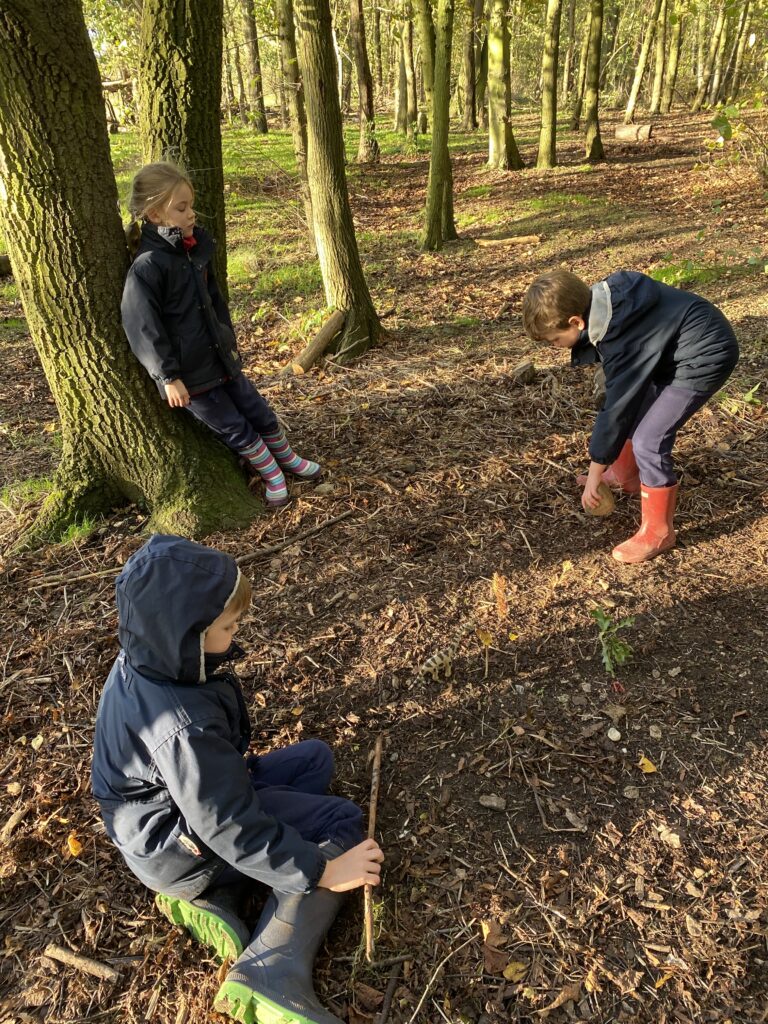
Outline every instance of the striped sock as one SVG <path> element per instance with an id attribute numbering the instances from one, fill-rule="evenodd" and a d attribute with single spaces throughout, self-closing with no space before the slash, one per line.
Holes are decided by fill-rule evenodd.
<path id="1" fill-rule="evenodd" d="M 248 461 L 259 474 L 266 484 L 266 501 L 268 505 L 284 505 L 288 500 L 287 486 L 284 475 L 263 440 L 257 435 L 256 440 L 248 446 L 239 450 L 239 454 Z"/>
<path id="2" fill-rule="evenodd" d="M 319 464 L 313 461 L 301 458 L 292 449 L 282 429 L 276 432 L 263 435 L 264 441 L 281 468 L 300 478 L 307 480 L 315 479 L 321 475 L 321 468 Z"/>

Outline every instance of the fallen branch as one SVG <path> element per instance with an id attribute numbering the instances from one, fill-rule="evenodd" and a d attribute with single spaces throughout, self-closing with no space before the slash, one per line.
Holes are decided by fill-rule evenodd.
<path id="1" fill-rule="evenodd" d="M 320 524 L 299 533 L 279 543 L 271 545 L 266 545 L 236 559 L 237 565 L 242 565 L 254 560 L 276 553 L 300 541 L 315 535 L 326 528 L 339 522 L 355 514 L 356 509 L 349 509 L 339 515 L 329 519 Z"/>
<path id="2" fill-rule="evenodd" d="M 373 758 L 368 825 L 368 838 L 372 840 L 375 836 L 375 829 L 381 770 L 381 762 L 383 746 L 383 738 L 381 734 L 377 738 Z M 366 884 L 364 888 L 364 919 L 366 958 L 370 964 L 373 959 L 374 946 L 373 925 L 372 885 Z"/>
<path id="3" fill-rule="evenodd" d="M 503 245 L 516 245 L 539 244 L 542 236 L 533 234 L 531 235 L 514 236 L 495 238 L 476 238 L 475 241 L 478 246 L 485 247 L 491 247 Z"/>
<path id="4" fill-rule="evenodd" d="M 615 129 L 615 138 L 619 141 L 648 141 L 652 133 L 652 125 L 650 124 L 633 125 L 617 125 Z"/>
<path id="5" fill-rule="evenodd" d="M 344 312 L 336 310 L 331 315 L 311 342 L 302 350 L 300 354 L 281 370 L 281 375 L 306 373 L 324 353 L 334 339 L 343 329 L 346 317 Z"/>
<path id="6" fill-rule="evenodd" d="M 402 959 L 398 959 L 392 966 L 389 977 L 388 982 L 380 1012 L 376 1018 L 375 1024 L 386 1024 L 402 966 Z"/>
<path id="7" fill-rule="evenodd" d="M 112 982 L 119 980 L 121 974 L 117 970 L 107 965 L 68 950 L 55 944 L 49 944 L 44 951 L 44 955 L 84 973 Z"/>

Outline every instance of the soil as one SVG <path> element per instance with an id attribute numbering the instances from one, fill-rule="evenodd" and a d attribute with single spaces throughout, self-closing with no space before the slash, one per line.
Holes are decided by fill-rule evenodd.
<path id="1" fill-rule="evenodd" d="M 331 493 L 295 484 L 293 505 L 241 532 L 210 537 L 207 542 L 242 558 L 257 597 L 241 638 L 249 653 L 239 667 L 251 710 L 258 751 L 317 735 L 336 751 L 338 792 L 368 804 L 369 754 L 379 733 L 386 737 L 377 833 L 388 860 L 377 907 L 376 966 L 366 966 L 361 950 L 362 900 L 353 896 L 317 965 L 317 991 L 348 1024 L 375 1021 L 392 969 L 397 973 L 388 1021 L 490 1024 L 503 1021 L 765 1022 L 768 984 L 768 674 L 766 662 L 768 440 L 765 277 L 747 259 L 765 253 L 765 195 L 746 167 L 713 164 L 702 147 L 709 119 L 677 115 L 660 124 L 650 144 L 613 144 L 610 117 L 604 126 L 609 163 L 586 170 L 576 141 L 563 144 L 556 172 L 487 173 L 479 150 L 453 154 L 461 240 L 433 255 L 400 240 L 371 282 L 379 310 L 388 310 L 386 343 L 350 368 L 326 366 L 294 379 L 278 378 L 274 349 L 240 325 L 248 369 L 283 416 L 296 449 L 322 462 Z M 100 688 L 117 651 L 113 577 L 143 539 L 145 514 L 133 507 L 115 515 L 86 540 L 6 558 L 0 589 L 3 608 L 0 849 L 3 1021 L 207 1023 L 222 970 L 189 938 L 157 915 L 149 894 L 127 874 L 105 835 L 88 787 L 92 729 Z M 520 323 L 520 298 L 533 275 L 561 262 L 592 281 L 619 267 L 649 270 L 679 259 L 720 267 L 719 276 L 696 287 L 730 316 L 742 344 L 743 360 L 724 392 L 682 432 L 676 453 L 682 480 L 676 549 L 639 567 L 617 564 L 609 550 L 637 528 L 638 498 L 622 497 L 604 520 L 583 515 L 574 476 L 586 466 L 586 442 L 595 412 L 591 374 L 571 371 L 562 353 L 529 343 Z M 56 412 L 24 327 L 6 345 L 2 443 L 5 481 L 51 470 L 56 453 L 43 441 Z M 426 160 L 418 155 L 349 174 L 358 228 L 413 231 L 423 211 Z M 633 654 L 611 677 L 604 668 L 594 608 L 604 610 Z M 118 969 L 118 981 L 99 980 L 43 955 L 50 942 Z M 32 498 L 26 507 L 3 508 L 2 535 L 8 548 L 40 503 Z M 426 658 L 455 645 L 452 675 L 418 675 Z M 478 237 L 539 234 L 539 243 L 481 247 Z M 511 371 L 525 357 L 535 360 L 535 377 L 522 384 Z M 462 195 L 490 185 L 480 199 Z"/>

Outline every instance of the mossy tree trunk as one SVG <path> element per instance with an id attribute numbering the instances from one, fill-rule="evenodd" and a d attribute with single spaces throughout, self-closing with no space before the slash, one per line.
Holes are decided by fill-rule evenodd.
<path id="1" fill-rule="evenodd" d="M 578 79 L 570 125 L 571 131 L 578 131 L 580 126 L 583 105 L 587 71 L 591 22 L 591 8 L 587 16 L 580 52 Z"/>
<path id="2" fill-rule="evenodd" d="M 422 78 L 426 101 L 426 112 L 428 125 L 432 125 L 433 115 L 434 74 L 435 50 L 435 29 L 429 0 L 414 0 L 416 13 L 416 26 L 419 39 Z"/>
<path id="3" fill-rule="evenodd" d="M 707 102 L 710 106 L 714 105 L 718 102 L 722 81 L 726 50 L 731 27 L 732 15 L 727 17 L 722 31 L 720 35 L 713 72 L 707 96 Z"/>
<path id="4" fill-rule="evenodd" d="M 449 128 L 450 76 L 454 11 L 454 0 L 438 0 L 436 15 L 433 109 L 432 139 L 423 247 L 428 250 L 439 250 L 444 242 L 458 238 L 453 215 L 453 196 L 452 169 L 448 144 Z"/>
<path id="5" fill-rule="evenodd" d="M 258 30 L 255 18 L 253 0 L 242 0 L 242 11 L 245 29 L 245 36 L 249 60 L 248 88 L 249 92 L 249 106 L 254 127 L 257 132 L 264 134 L 268 132 L 264 95 L 259 44 Z"/>
<path id="6" fill-rule="evenodd" d="M 662 0 L 659 12 L 656 35 L 654 77 L 649 112 L 652 116 L 660 113 L 664 77 L 666 62 L 666 53 L 668 41 L 667 34 L 667 0 Z"/>
<path id="7" fill-rule="evenodd" d="M 72 523 L 104 513 L 127 501 L 137 501 L 150 508 L 152 528 L 196 537 L 227 526 L 243 525 L 259 511 L 231 454 L 186 413 L 169 409 L 129 350 L 120 322 L 120 298 L 128 260 L 119 214 L 98 72 L 79 0 L 63 0 L 42 8 L 36 0 L 6 0 L 0 13 L 0 190 L 3 200 L 0 212 L 31 334 L 60 415 L 63 447 L 53 490 L 27 540 L 56 538 Z"/>
<path id="8" fill-rule="evenodd" d="M 568 43 L 565 55 L 562 74 L 561 99 L 564 104 L 567 100 L 573 85 L 573 63 L 575 52 L 575 24 L 576 0 L 569 0 L 568 15 Z"/>
<path id="9" fill-rule="evenodd" d="M 350 0 L 350 35 L 357 74 L 359 101 L 359 118 L 360 134 L 357 160 L 362 163 L 377 162 L 380 155 L 380 148 L 376 136 L 373 82 L 366 44 L 364 15 L 362 0 Z"/>
<path id="10" fill-rule="evenodd" d="M 653 8 L 650 13 L 646 31 L 641 48 L 636 67 L 624 117 L 624 124 L 633 124 L 634 115 L 648 62 L 651 48 L 659 17 L 662 0 L 654 0 Z"/>
<path id="11" fill-rule="evenodd" d="M 307 112 L 308 158 L 308 179 L 312 201 L 314 233 L 328 307 L 343 311 L 346 316 L 344 329 L 331 345 L 337 361 L 344 362 L 362 353 L 379 339 L 380 326 L 363 272 L 356 240 L 346 181 L 344 145 L 331 26 L 331 14 L 328 0 L 297 0 L 296 7 L 300 64 Z"/>
<path id="12" fill-rule="evenodd" d="M 413 137 L 418 118 L 418 102 L 416 73 L 414 60 L 413 31 L 413 22 L 409 4 L 403 28 L 404 38 L 404 44 L 403 48 L 405 64 L 405 72 L 407 95 L 407 134 L 409 138 Z"/>
<path id="13" fill-rule="evenodd" d="M 547 4 L 541 74 L 542 86 L 540 138 L 536 166 L 541 169 L 556 167 L 557 91 L 557 77 L 562 0 L 548 0 Z"/>
<path id="14" fill-rule="evenodd" d="M 288 105 L 293 144 L 302 199 L 309 237 L 314 248 L 314 229 L 307 166 L 307 138 L 306 115 L 303 88 L 299 66 L 296 42 L 293 0 L 276 0 L 276 13 L 279 44 Z"/>
<path id="15" fill-rule="evenodd" d="M 683 24 L 684 20 L 682 10 L 677 10 L 673 1 L 670 18 L 670 36 L 660 111 L 668 115 L 672 106 L 678 71 L 681 48 Z"/>
<path id="16" fill-rule="evenodd" d="M 735 55 L 729 79 L 728 98 L 730 103 L 737 99 L 741 84 L 741 78 L 747 42 L 749 37 L 751 14 L 748 3 L 743 14 L 743 19 L 737 43 Z"/>
<path id="17" fill-rule="evenodd" d="M 140 132 L 144 161 L 170 159 L 180 162 L 189 174 L 195 189 L 195 207 L 200 221 L 217 240 L 215 271 L 222 293 L 227 297 L 225 214 L 220 121 L 223 21 L 222 0 L 143 0 L 139 78 L 140 88 Z"/>
<path id="18" fill-rule="evenodd" d="M 511 120 L 510 41 L 506 0 L 491 0 L 488 31 L 488 104 L 489 146 L 488 167 L 492 169 L 513 170 L 522 168 L 523 163 L 513 135 Z"/>
<path id="19" fill-rule="evenodd" d="M 591 0 L 590 38 L 585 91 L 585 156 L 588 161 L 597 162 L 606 159 L 601 138 L 599 119 L 599 102 L 603 11 L 603 0 Z"/>
<path id="20" fill-rule="evenodd" d="M 703 64 L 701 75 L 701 83 L 691 107 L 692 112 L 698 112 L 704 103 L 709 90 L 721 37 L 725 27 L 726 15 L 726 4 L 722 3 L 719 8 L 706 57 Z"/>

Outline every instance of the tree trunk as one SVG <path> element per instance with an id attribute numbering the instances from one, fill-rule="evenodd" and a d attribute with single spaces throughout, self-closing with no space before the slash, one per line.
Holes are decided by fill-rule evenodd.
<path id="1" fill-rule="evenodd" d="M 169 159 L 181 164 L 190 176 L 195 189 L 195 207 L 199 217 L 217 240 L 215 273 L 223 294 L 227 298 L 226 241 L 220 119 L 222 49 L 222 0 L 198 0 L 193 4 L 178 0 L 143 0 L 139 70 L 140 100 L 140 132 L 144 162 Z"/>
<path id="2" fill-rule="evenodd" d="M 468 23 L 464 39 L 463 56 L 464 89 L 465 95 L 464 113 L 462 127 L 464 131 L 469 132 L 477 129 L 476 104 L 476 94 L 475 87 L 476 83 L 475 64 L 475 27 L 474 0 L 466 0 Z"/>
<path id="3" fill-rule="evenodd" d="M 707 96 L 707 101 L 710 106 L 715 105 L 718 101 L 722 80 L 725 56 L 727 45 L 730 19 L 726 18 L 725 24 L 721 33 L 717 49 L 716 57 L 709 89 Z"/>
<path id="4" fill-rule="evenodd" d="M 435 51 L 435 33 L 429 0 L 415 0 L 417 30 L 419 38 L 423 85 L 425 90 L 428 123 L 432 125 L 433 115 L 434 71 Z"/>
<path id="5" fill-rule="evenodd" d="M 667 38 L 667 0 L 662 0 L 659 15 L 656 33 L 655 64 L 651 101 L 649 111 L 651 115 L 657 115 L 660 110 L 666 58 Z"/>
<path id="6" fill-rule="evenodd" d="M 231 126 L 233 123 L 233 112 L 235 104 L 234 92 L 230 60 L 228 50 L 224 49 L 224 78 L 227 122 Z"/>
<path id="7" fill-rule="evenodd" d="M 591 0 L 590 39 L 587 74 L 585 90 L 585 156 L 590 163 L 606 159 L 601 139 L 599 120 L 599 95 L 603 10 L 603 0 Z"/>
<path id="8" fill-rule="evenodd" d="M 681 9 L 676 9 L 673 1 L 668 58 L 661 103 L 661 113 L 669 114 L 673 101 L 680 56 L 683 24 L 683 14 Z"/>
<path id="9" fill-rule="evenodd" d="M 396 84 L 394 94 L 394 114 L 393 127 L 395 131 L 407 134 L 408 130 L 408 92 L 406 71 L 405 42 L 405 34 L 404 25 L 401 25 L 397 38 L 397 46 L 398 60 Z"/>
<path id="10" fill-rule="evenodd" d="M 238 85 L 238 105 L 241 122 L 245 127 L 248 123 L 248 100 L 237 38 L 237 27 L 235 23 L 233 10 L 229 2 L 225 0 L 226 21 L 223 27 L 223 35 L 227 38 Z M 172 5 L 181 1 L 179 0 L 172 0 Z M 155 0 L 155 2 L 162 3 L 162 0 Z M 210 4 L 211 0 L 207 0 Z"/>
<path id="11" fill-rule="evenodd" d="M 314 248 L 314 232 L 311 197 L 308 180 L 307 163 L 307 138 L 306 115 L 302 83 L 297 56 L 293 0 L 276 0 L 277 29 L 288 103 L 294 151 L 308 233 Z"/>
<path id="12" fill-rule="evenodd" d="M 591 8 L 587 17 L 580 53 L 578 82 L 570 126 L 571 131 L 578 131 L 580 126 L 586 80 L 589 48 L 591 21 Z"/>
<path id="13" fill-rule="evenodd" d="M 407 94 L 407 133 L 409 137 L 413 136 L 418 117 L 418 102 L 413 43 L 413 23 L 409 13 L 404 24 L 404 45 L 405 71 Z"/>
<path id="14" fill-rule="evenodd" d="M 284 130 L 288 128 L 290 123 L 286 90 L 286 78 L 282 53 L 278 46 L 278 88 L 280 112 L 280 127 Z"/>
<path id="15" fill-rule="evenodd" d="M 556 167 L 557 89 L 557 76 L 562 0 L 548 0 L 547 7 L 541 70 L 542 88 L 540 137 L 536 167 L 542 169 Z"/>
<path id="16" fill-rule="evenodd" d="M 453 0 L 438 0 L 435 39 L 434 86 L 431 155 L 425 221 L 424 248 L 428 250 L 439 250 L 444 242 L 458 238 L 453 216 L 453 197 L 452 172 L 448 142 L 449 129 L 450 73 L 454 13 Z"/>
<path id="17" fill-rule="evenodd" d="M 575 51 L 575 24 L 576 0 L 569 0 L 568 15 L 568 44 L 565 56 L 562 75 L 561 99 L 564 104 L 569 95 L 573 85 L 573 62 Z"/>
<path id="18" fill-rule="evenodd" d="M 376 1 L 374 9 L 373 37 L 376 71 L 377 86 L 380 94 L 383 90 L 383 70 L 381 40 L 381 9 Z"/>
<path id="19" fill-rule="evenodd" d="M 299 31 L 299 53 L 303 76 L 307 115 L 308 155 L 308 172 L 313 212 L 315 236 L 327 305 L 346 313 L 345 328 L 331 346 L 338 362 L 344 362 L 363 352 L 378 340 L 380 324 L 372 303 L 361 265 L 347 190 L 343 133 L 336 83 L 336 73 L 331 25 L 331 14 L 328 0 L 297 0 L 296 8 Z"/>
<path id="20" fill-rule="evenodd" d="M 488 37 L 488 80 L 489 148 L 488 167 L 493 169 L 514 170 L 521 169 L 523 165 L 512 131 L 511 116 L 510 46 L 506 0 L 492 0 L 489 14 Z"/>
<path id="21" fill-rule="evenodd" d="M 724 2 L 720 7 L 710 42 L 709 49 L 703 66 L 701 83 L 690 110 L 695 113 L 699 111 L 703 105 L 708 92 L 719 47 L 720 39 L 724 29 L 726 14 L 726 6 Z"/>
<path id="22" fill-rule="evenodd" d="M 478 124 L 481 129 L 488 129 L 488 118 L 486 102 L 487 88 L 488 64 L 487 37 L 487 17 L 485 13 L 486 5 L 485 0 L 475 0 L 475 30 L 476 110 Z"/>
<path id="23" fill-rule="evenodd" d="M 699 4 L 696 16 L 696 79 L 697 91 L 702 87 L 704 76 L 704 68 L 706 61 L 706 46 L 705 42 L 706 24 L 706 9 L 704 4 Z"/>
<path id="24" fill-rule="evenodd" d="M 242 10 L 245 28 L 245 36 L 249 59 L 249 72 L 248 79 L 249 105 L 254 127 L 258 133 L 266 134 L 268 129 L 265 106 L 259 44 L 258 31 L 254 13 L 253 0 L 242 0 Z"/>
<path id="25" fill-rule="evenodd" d="M 128 348 L 120 321 L 120 300 L 127 263 L 98 71 L 79 0 L 63 0 L 43 7 L 34 0 L 5 0 L 0 15 L 0 66 L 4 67 L 0 96 L 0 213 L 29 327 L 61 419 L 63 448 L 54 486 L 27 541 L 59 537 L 67 526 L 132 500 L 150 508 L 152 529 L 196 536 L 221 528 L 244 525 L 259 511 L 232 454 L 181 410 L 170 410 Z"/>
<path id="26" fill-rule="evenodd" d="M 662 0 L 655 0 L 650 16 L 648 25 L 639 56 L 624 118 L 624 124 L 632 124 L 635 110 L 648 62 L 651 47 L 659 16 Z"/>
<path id="27" fill-rule="evenodd" d="M 737 99 L 741 84 L 741 77 L 745 51 L 750 32 L 750 14 L 748 10 L 745 13 L 744 21 L 737 46 L 734 64 L 728 92 L 728 97 L 730 103 Z"/>
<path id="28" fill-rule="evenodd" d="M 350 0 L 350 36 L 356 66 L 359 97 L 359 118 L 360 134 L 357 160 L 362 163 L 376 162 L 381 154 L 376 135 L 374 101 L 372 76 L 367 52 L 363 8 L 363 0 Z"/>

